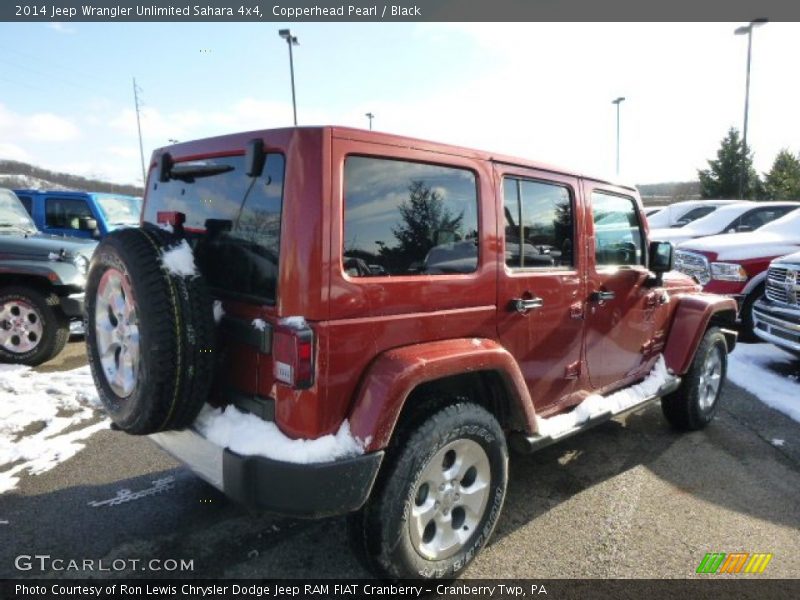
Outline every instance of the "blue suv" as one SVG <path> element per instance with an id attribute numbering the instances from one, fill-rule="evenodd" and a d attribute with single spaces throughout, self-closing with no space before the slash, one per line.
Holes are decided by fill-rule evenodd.
<path id="1" fill-rule="evenodd" d="M 41 232 L 53 235 L 89 238 L 100 238 L 112 231 L 121 227 L 138 226 L 141 209 L 141 198 L 124 195 L 103 193 L 29 190 L 14 190 Z"/>

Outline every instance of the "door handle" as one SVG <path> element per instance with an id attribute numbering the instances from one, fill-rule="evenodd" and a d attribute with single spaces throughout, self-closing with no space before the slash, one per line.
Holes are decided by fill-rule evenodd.
<path id="1" fill-rule="evenodd" d="M 590 299 L 601 304 L 607 301 L 613 300 L 615 297 L 615 292 L 611 291 L 596 291 L 592 293 Z"/>
<path id="2" fill-rule="evenodd" d="M 513 309 L 522 314 L 528 312 L 529 310 L 541 308 L 544 303 L 543 299 L 539 297 L 534 297 L 523 299 L 521 298 L 513 299 L 511 303 Z"/>

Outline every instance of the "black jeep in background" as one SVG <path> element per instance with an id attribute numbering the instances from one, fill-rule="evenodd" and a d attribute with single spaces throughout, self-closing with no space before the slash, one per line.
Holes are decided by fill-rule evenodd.
<path id="1" fill-rule="evenodd" d="M 64 347 L 70 335 L 70 322 L 83 319 L 85 277 L 90 259 L 97 244 L 95 241 L 46 235 L 39 232 L 21 202 L 12 191 L 0 188 L 0 362 L 38 365 L 56 356 Z"/>

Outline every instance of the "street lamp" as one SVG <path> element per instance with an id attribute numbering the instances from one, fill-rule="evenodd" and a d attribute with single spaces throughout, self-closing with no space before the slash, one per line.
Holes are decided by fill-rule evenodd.
<path id="1" fill-rule="evenodd" d="M 299 43 L 297 37 L 292 35 L 291 31 L 288 29 L 282 29 L 278 31 L 280 37 L 286 40 L 289 50 L 292 97 L 294 121 L 294 125 L 297 126 L 297 118 L 296 107 L 295 90 L 292 47 L 300 44 Z"/>
<path id="2" fill-rule="evenodd" d="M 616 105 L 616 174 L 619 175 L 620 169 L 620 106 L 621 102 L 625 100 L 625 97 L 619 97 L 611 102 Z"/>
<path id="3" fill-rule="evenodd" d="M 369 129 L 371 132 L 372 128 L 372 121 L 374 117 L 374 114 L 370 112 L 369 112 L 364 115 L 369 119 Z"/>
<path id="4" fill-rule="evenodd" d="M 734 32 L 735 35 L 748 35 L 747 61 L 746 66 L 746 88 L 743 131 L 743 143 L 741 165 L 739 197 L 743 199 L 746 187 L 747 173 L 747 140 L 749 99 L 751 58 L 752 38 L 752 33 L 753 29 L 766 23 L 768 19 L 762 18 L 751 21 L 748 25 L 738 27 Z"/>

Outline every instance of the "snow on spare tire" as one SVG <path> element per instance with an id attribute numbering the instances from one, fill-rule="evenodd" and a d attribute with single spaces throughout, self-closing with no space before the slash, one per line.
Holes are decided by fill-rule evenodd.
<path id="1" fill-rule="evenodd" d="M 213 373 L 212 352 L 214 329 L 212 301 L 204 280 L 196 271 L 188 242 L 154 226 L 146 224 L 142 229 L 135 228 L 118 230 L 105 237 L 94 253 L 86 287 L 88 357 L 99 396 L 114 423 L 121 429 L 132 434 L 145 434 L 186 427 L 194 420 L 206 400 Z"/>

